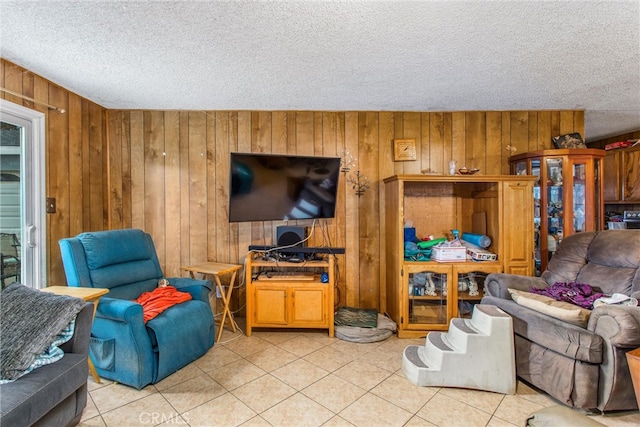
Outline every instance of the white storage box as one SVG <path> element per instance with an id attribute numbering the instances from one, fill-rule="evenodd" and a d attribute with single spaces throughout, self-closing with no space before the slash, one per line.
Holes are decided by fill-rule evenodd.
<path id="1" fill-rule="evenodd" d="M 491 252 L 485 249 L 483 249 L 474 245 L 467 245 L 467 253 L 473 260 L 478 261 L 492 261 L 497 260 L 497 254 Z"/>
<path id="2" fill-rule="evenodd" d="M 432 252 L 431 259 L 437 261 L 466 261 L 467 255 L 466 256 L 467 251 L 465 246 L 461 246 L 453 247 L 437 245 L 432 248 Z"/>

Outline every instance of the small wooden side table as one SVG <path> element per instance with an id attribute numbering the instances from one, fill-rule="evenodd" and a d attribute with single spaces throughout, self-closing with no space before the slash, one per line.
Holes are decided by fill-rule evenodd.
<path id="1" fill-rule="evenodd" d="M 231 327 L 234 333 L 236 332 L 235 322 L 229 306 L 230 300 L 236 279 L 237 273 L 242 267 L 242 265 L 213 262 L 206 262 L 182 267 L 180 268 L 190 273 L 191 278 L 195 278 L 195 273 L 212 276 L 223 302 L 223 309 L 222 316 L 216 339 L 216 343 L 220 340 L 225 322 L 228 318 Z M 228 288 L 226 293 L 220 279 L 220 275 L 231 274 Z"/>
<path id="2" fill-rule="evenodd" d="M 40 290 L 55 294 L 69 296 L 83 299 L 88 302 L 94 302 L 94 307 L 92 321 L 94 320 L 98 304 L 101 297 L 109 292 L 109 289 L 103 288 L 70 287 L 68 286 L 51 286 Z M 100 383 L 100 378 L 90 357 L 88 357 L 88 362 L 89 370 L 96 383 Z"/>

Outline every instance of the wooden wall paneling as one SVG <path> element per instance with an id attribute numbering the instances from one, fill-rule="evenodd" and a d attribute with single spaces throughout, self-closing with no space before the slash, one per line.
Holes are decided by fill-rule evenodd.
<path id="1" fill-rule="evenodd" d="M 243 264 L 248 247 L 242 247 L 239 245 L 240 229 L 237 223 L 229 223 L 229 262 Z M 230 112 L 226 114 L 228 123 L 227 128 L 227 141 L 221 141 L 221 144 L 226 144 L 228 153 L 237 150 L 238 144 L 238 112 Z M 226 194 L 225 199 L 227 203 L 227 210 L 223 212 L 228 223 L 228 202 L 230 189 L 229 187 L 229 177 L 227 177 L 227 183 L 225 187 Z M 244 280 L 241 276 L 238 279 L 239 283 Z M 242 292 L 236 292 L 236 295 L 240 295 Z M 244 299 L 239 300 L 244 302 Z"/>
<path id="2" fill-rule="evenodd" d="M 510 113 L 506 112 L 501 112 L 502 120 L 502 140 L 503 148 L 506 152 L 506 156 L 502 156 L 501 168 L 502 174 L 510 174 L 510 166 L 508 160 L 509 157 L 517 153 L 517 148 L 511 144 L 511 118 Z"/>
<path id="3" fill-rule="evenodd" d="M 284 154 L 288 152 L 287 142 L 288 128 L 288 113 L 281 111 L 271 113 L 271 138 L 272 152 L 277 153 Z"/>
<path id="4" fill-rule="evenodd" d="M 166 229 L 164 208 L 165 204 L 164 155 L 164 113 L 160 111 L 145 111 L 143 115 L 144 119 L 144 177 L 145 185 L 144 208 L 144 230 L 152 236 L 155 247 L 161 266 L 166 266 L 166 254 L 165 235 Z M 206 195 L 202 195 L 201 201 L 206 201 Z M 204 225 L 205 221 L 197 223 Z"/>
<path id="5" fill-rule="evenodd" d="M 313 156 L 315 154 L 316 146 L 320 144 L 316 142 L 316 137 L 321 138 L 321 135 L 316 135 L 316 112 L 305 111 L 303 112 L 299 112 L 296 116 L 296 137 L 297 145 L 294 153 L 290 153 L 288 154 Z M 307 225 L 308 221 L 295 221 L 288 225 L 299 225 L 303 226 Z M 273 240 L 266 239 L 267 243 L 276 242 L 275 234 L 275 230 L 273 230 Z M 314 240 L 310 240 L 309 244 L 315 244 Z M 321 121 L 321 116 L 317 119 Z M 279 221 L 277 225 L 282 225 Z"/>
<path id="6" fill-rule="evenodd" d="M 163 270 L 166 277 L 178 277 L 181 273 L 181 196 L 180 173 L 180 113 L 174 110 L 164 112 L 164 149 L 163 153 L 164 165 L 164 190 L 165 194 L 164 201 L 165 241 L 166 263 Z"/>
<path id="7" fill-rule="evenodd" d="M 90 155 L 89 162 L 90 168 L 89 172 L 90 180 L 90 230 L 104 230 L 106 227 L 105 197 L 104 193 L 106 188 L 106 171 L 104 170 L 105 160 L 105 149 L 103 152 L 103 136 L 105 131 L 103 122 L 104 114 L 104 109 L 91 102 L 88 102 L 89 128 L 89 133 L 88 146 L 90 150 Z"/>
<path id="8" fill-rule="evenodd" d="M 82 199 L 83 195 L 83 167 L 82 163 L 83 155 L 83 140 L 82 113 L 83 103 L 80 97 L 70 92 L 69 96 L 67 113 L 69 116 L 69 145 L 68 162 L 69 164 L 68 177 L 70 189 L 69 196 L 69 236 L 75 236 L 83 231 L 83 203 Z"/>
<path id="9" fill-rule="evenodd" d="M 7 66 L 7 62 L 3 60 L 0 57 L 0 83 L 1 87 L 6 87 L 5 80 L 5 67 Z M 2 91 L 0 91 L 0 99 L 5 99 L 6 97 L 6 93 Z"/>
<path id="10" fill-rule="evenodd" d="M 347 190 L 345 174 L 341 173 L 339 179 L 338 185 L 335 218 L 333 221 L 335 232 L 333 239 L 329 244 L 333 247 L 346 247 L 346 237 L 345 233 L 347 226 L 346 210 Z M 345 281 L 346 263 L 346 255 L 337 256 L 335 264 L 337 271 L 335 278 L 335 285 L 334 302 L 335 306 L 345 305 L 346 287 Z M 336 113 L 336 127 L 335 131 L 336 137 L 336 155 L 342 157 L 346 148 L 345 125 L 345 113 Z"/>
<path id="11" fill-rule="evenodd" d="M 82 175 L 82 227 L 83 231 L 87 230 L 91 230 L 91 193 L 92 189 L 91 184 L 91 158 L 92 156 L 90 144 L 90 118 L 88 113 L 89 109 L 89 101 L 83 98 L 82 103 L 82 110 L 83 110 L 81 126 L 82 130 L 82 163 L 77 166 L 81 169 Z"/>
<path id="12" fill-rule="evenodd" d="M 571 133 L 574 131 L 574 116 L 573 111 L 566 111 L 562 110 L 564 111 L 560 111 L 560 135 Z"/>
<path id="13" fill-rule="evenodd" d="M 34 94 L 34 74 L 30 72 L 24 71 L 22 73 L 22 88 L 21 93 L 26 96 L 35 99 Z M 22 100 L 22 104 L 26 107 L 31 109 L 35 109 L 35 103 L 27 100 Z"/>
<path id="14" fill-rule="evenodd" d="M 265 147 L 260 148 L 257 141 L 259 114 L 258 112 L 249 112 L 250 118 L 249 123 L 251 131 L 249 135 L 249 142 L 250 140 L 249 148 L 245 152 L 264 152 L 269 149 Z M 261 222 L 250 222 L 250 233 L 251 243 L 256 244 L 267 244 L 264 238 L 265 234 L 264 229 L 267 226 Z"/>
<path id="15" fill-rule="evenodd" d="M 60 239 L 69 236 L 70 187 L 69 178 L 69 115 L 65 113 L 55 113 L 48 116 L 48 130 L 49 138 L 46 145 L 47 169 L 47 194 L 55 194 L 57 207 L 55 215 L 49 215 L 47 224 L 50 228 L 48 245 L 47 245 L 49 257 L 48 259 L 50 275 L 49 280 L 53 283 L 65 283 L 65 277 L 59 269 L 54 269 L 53 265 L 61 264 L 61 257 L 57 245 Z M 58 107 L 68 110 L 68 92 L 54 85 L 49 85 L 49 102 Z"/>
<path id="16" fill-rule="evenodd" d="M 271 129 L 270 116 L 265 112 L 253 112 L 251 115 L 251 148 L 247 152 L 264 153 L 271 153 Z M 272 222 L 251 222 L 251 240 L 256 244 L 267 245 L 273 243 L 273 228 L 274 226 Z"/>
<path id="17" fill-rule="evenodd" d="M 215 187 L 212 192 L 215 198 L 215 205 L 213 208 L 213 224 L 217 231 L 213 240 L 210 239 L 210 245 L 215 246 L 216 252 L 216 258 L 212 258 L 211 261 L 228 262 L 233 263 L 237 262 L 237 247 L 233 245 L 230 230 L 230 224 L 228 220 L 229 193 L 230 159 L 229 113 L 223 111 L 215 113 L 215 140 L 216 144 L 215 151 Z"/>
<path id="18" fill-rule="evenodd" d="M 189 120 L 190 113 L 182 110 L 179 114 L 179 146 L 180 174 L 179 178 L 180 184 L 180 225 L 181 235 L 179 244 L 180 246 L 180 265 L 188 265 L 192 263 L 191 256 L 191 238 L 190 240 L 192 226 L 190 219 L 190 209 L 191 203 L 190 194 L 191 184 L 189 170 L 190 172 L 190 165 L 189 134 L 190 131 Z M 181 276 L 188 276 L 188 273 L 181 271 Z"/>
<path id="19" fill-rule="evenodd" d="M 428 125 L 429 139 L 429 162 L 424 168 L 438 174 L 448 174 L 448 155 L 445 154 L 450 151 L 451 139 L 445 143 L 445 132 L 444 113 L 425 113 L 425 116 L 429 117 Z"/>
<path id="20" fill-rule="evenodd" d="M 145 130 L 144 115 L 142 111 L 132 111 L 129 113 L 130 119 L 130 133 L 131 185 L 131 197 L 132 201 L 131 222 L 131 227 L 139 229 L 145 230 L 145 195 L 147 191 L 145 184 L 145 146 L 144 142 L 145 134 Z M 188 165 L 186 171 L 188 171 Z"/>
<path id="21" fill-rule="evenodd" d="M 394 174 L 392 142 L 394 135 L 394 114 L 386 112 L 379 112 L 379 144 L 378 149 L 379 157 L 378 162 L 379 166 L 378 179 L 379 227 L 379 240 L 378 244 L 379 264 L 379 276 L 378 280 L 379 296 L 379 312 L 386 312 L 386 268 L 383 267 L 387 265 L 386 256 L 386 232 L 385 227 L 387 214 L 385 203 L 385 186 L 382 180 Z M 428 114 L 423 114 L 421 127 L 423 135 L 422 141 L 429 140 L 429 130 L 428 121 L 426 124 L 424 117 L 428 118 Z M 423 158 L 427 155 L 427 157 L 422 163 L 425 169 L 429 166 L 428 146 L 426 150 L 422 150 Z"/>
<path id="22" fill-rule="evenodd" d="M 552 111 L 550 112 L 551 116 L 551 137 L 561 135 L 560 115 L 560 111 Z"/>
<path id="23" fill-rule="evenodd" d="M 313 112 L 313 148 L 312 155 L 317 156 L 322 156 L 324 151 L 323 144 L 323 128 L 324 124 L 323 122 L 324 116 L 322 112 Z"/>
<path id="24" fill-rule="evenodd" d="M 226 192 L 225 195 L 226 206 L 221 214 L 223 214 L 229 225 L 229 261 L 232 263 L 243 264 L 249 247 L 249 238 L 247 233 L 250 229 L 244 225 L 241 226 L 237 223 L 229 223 L 229 171 L 227 174 L 227 181 L 224 187 Z M 227 153 L 227 164 L 229 164 L 228 152 L 239 151 L 238 136 L 239 129 L 238 122 L 238 112 L 224 112 L 221 122 L 225 123 L 226 133 L 226 139 L 219 141 L 220 145 L 225 145 Z M 233 292 L 234 297 L 232 301 L 234 310 L 241 316 L 246 316 L 246 312 L 244 307 L 246 299 L 245 274 L 239 274 L 237 278 L 238 288 Z"/>
<path id="25" fill-rule="evenodd" d="M 430 113 L 420 113 L 420 138 L 416 141 L 417 145 L 419 141 L 420 147 L 417 156 L 417 162 L 419 165 L 419 174 L 430 168 L 431 151 L 430 128 Z M 382 185 L 381 196 L 381 200 L 384 200 L 384 185 Z M 383 175 L 380 175 L 382 180 L 387 177 Z"/>
<path id="26" fill-rule="evenodd" d="M 508 152 L 502 149 L 502 113 L 491 111 L 486 113 L 486 146 L 485 171 L 478 172 L 487 175 L 498 175 L 502 173 L 502 157 L 507 157 Z"/>
<path id="27" fill-rule="evenodd" d="M 313 155 L 315 142 L 314 139 L 314 112 L 304 111 L 302 112 L 298 112 L 296 116 L 296 143 L 295 152 L 289 154 L 306 155 Z"/>
<path id="28" fill-rule="evenodd" d="M 124 222 L 123 217 L 122 194 L 123 194 L 122 187 L 123 172 L 122 167 L 122 114 L 115 112 L 113 113 L 107 112 L 107 147 L 108 164 L 107 169 L 108 195 L 108 210 L 109 214 L 108 221 L 108 229 L 119 229 L 123 228 Z M 82 155 L 81 150 L 79 155 Z"/>
<path id="29" fill-rule="evenodd" d="M 108 186 L 108 144 L 107 136 L 108 132 L 107 127 L 107 113 L 105 109 L 96 104 L 91 102 L 89 105 L 90 117 L 94 115 L 94 122 L 96 125 L 96 129 L 92 129 L 95 133 L 94 135 L 93 144 L 100 145 L 102 162 L 101 187 L 102 197 L 102 204 L 101 208 L 102 218 L 100 230 L 104 230 L 109 228 L 108 221 L 109 212 L 108 211 L 109 202 L 108 202 L 110 190 Z"/>
<path id="30" fill-rule="evenodd" d="M 403 131 L 404 135 L 403 138 L 407 139 L 415 139 L 416 143 L 416 161 L 405 161 L 403 174 L 420 174 L 422 169 L 421 164 L 422 153 L 423 145 L 421 139 L 422 135 L 421 126 L 421 114 L 414 112 L 406 112 L 402 114 L 403 122 Z"/>
<path id="31" fill-rule="evenodd" d="M 122 224 L 123 228 L 132 228 L 132 212 L 133 208 L 132 195 L 132 182 L 131 159 L 131 135 L 130 112 L 123 113 L 119 113 L 121 130 L 120 152 L 121 156 L 121 167 L 123 175 L 121 182 L 122 186 Z"/>
<path id="32" fill-rule="evenodd" d="M 452 140 L 449 158 L 445 159 L 444 170 L 444 174 L 449 174 L 449 163 L 452 159 L 456 161 L 456 170 L 464 166 L 466 155 L 465 147 L 466 149 L 465 138 L 466 134 L 465 129 L 465 124 L 466 114 L 463 112 L 455 112 L 453 113 L 444 113 L 452 115 Z"/>
<path id="33" fill-rule="evenodd" d="M 442 129 L 443 146 L 444 148 L 443 153 L 441 174 L 448 174 L 448 164 L 451 157 L 452 146 L 453 142 L 453 117 L 451 113 L 442 113 L 442 120 L 443 124 Z"/>
<path id="34" fill-rule="evenodd" d="M 337 143 L 337 114 L 332 112 L 325 112 L 321 114 L 321 155 L 327 157 L 339 157 Z M 336 242 L 336 219 L 320 220 L 319 223 L 320 229 L 315 233 L 313 246 L 334 246 L 333 242 Z M 336 194 L 336 214 L 338 211 L 337 205 L 342 200 Z"/>
<path id="35" fill-rule="evenodd" d="M 48 103 L 49 99 L 49 83 L 44 79 L 34 74 L 33 83 L 33 97 L 36 101 Z M 33 109 L 42 113 L 45 114 L 45 122 L 49 121 L 48 120 L 49 110 L 46 106 L 39 104 L 35 104 Z M 84 108 L 84 99 L 83 101 L 83 119 L 85 115 L 86 117 L 86 112 Z"/>
<path id="36" fill-rule="evenodd" d="M 360 291 L 359 287 L 360 275 L 360 271 L 358 267 L 360 260 L 359 239 L 360 227 L 359 223 L 358 204 L 359 198 L 356 196 L 352 187 L 345 178 L 345 211 L 344 215 L 345 219 L 345 251 L 346 267 L 344 273 L 344 278 L 346 287 L 346 291 L 343 300 L 347 306 L 358 307 L 358 302 L 360 298 Z M 360 154 L 358 150 L 359 118 L 359 113 L 355 112 L 345 112 L 345 149 L 357 159 Z M 352 176 L 357 167 L 347 173 L 346 177 Z"/>
<path id="37" fill-rule="evenodd" d="M 220 260 L 221 258 L 218 253 L 218 247 L 215 242 L 218 240 L 219 233 L 223 233 L 216 221 L 217 215 L 218 204 L 221 200 L 217 195 L 218 175 L 217 173 L 218 165 L 216 161 L 217 150 L 216 113 L 203 111 L 206 122 L 206 168 L 207 216 L 206 228 L 207 250 L 206 260 L 211 261 Z"/>
<path id="38" fill-rule="evenodd" d="M 404 128 L 403 113 L 399 112 L 394 112 L 394 139 L 404 139 Z M 399 175 L 404 174 L 404 165 L 408 162 L 402 161 L 394 161 L 394 173 L 391 175 Z M 393 146 L 390 148 L 393 149 Z"/>
<path id="39" fill-rule="evenodd" d="M 237 112 L 237 138 L 235 142 L 238 145 L 231 151 L 244 152 L 251 152 L 251 112 Z M 254 243 L 252 233 L 253 227 L 253 223 L 237 223 L 238 231 L 238 243 L 240 254 L 246 253 L 250 244 Z M 242 256 L 238 259 L 239 263 L 243 258 Z M 255 242 L 261 244 L 261 242 Z"/>
<path id="40" fill-rule="evenodd" d="M 527 111 L 514 111 L 509 113 L 510 117 L 510 145 L 515 149 L 515 153 L 524 153 L 529 151 L 529 129 L 528 122 L 529 116 Z"/>
<path id="41" fill-rule="evenodd" d="M 189 190 L 189 197 L 190 201 L 189 212 L 190 249 L 189 258 L 189 263 L 203 262 L 207 261 L 207 213 L 208 205 L 206 184 L 207 180 L 206 128 L 206 114 L 200 111 L 189 112 L 189 179 L 190 183 Z"/>
<path id="42" fill-rule="evenodd" d="M 473 111 L 465 114 L 465 158 L 463 163 L 458 165 L 458 168 L 465 167 L 469 169 L 476 168 L 486 174 L 486 163 L 485 159 L 486 151 L 486 121 L 484 112 Z"/>
<path id="43" fill-rule="evenodd" d="M 16 65 L 9 62 L 5 62 L 5 66 L 4 85 L 3 87 L 13 92 L 22 93 L 23 91 L 23 81 L 22 76 L 24 69 Z M 23 99 L 5 92 L 2 92 L 6 100 L 14 103 L 19 105 L 23 105 Z"/>
<path id="44" fill-rule="evenodd" d="M 528 137 L 528 151 L 532 151 L 537 149 L 538 131 L 538 116 L 536 111 L 528 111 L 528 124 L 529 128 Z"/>
<path id="45" fill-rule="evenodd" d="M 316 156 L 325 156 L 325 148 L 323 147 L 324 137 L 323 127 L 325 126 L 324 119 L 325 118 L 323 112 L 313 112 L 313 129 L 312 146 L 313 150 L 311 155 Z M 322 233 L 321 226 L 326 226 L 327 220 L 315 221 L 315 230 L 312 234 L 307 242 L 309 246 L 318 246 L 322 244 Z M 330 129 L 330 125 L 326 123 L 327 129 Z"/>
<path id="46" fill-rule="evenodd" d="M 546 149 L 551 148 L 551 136 L 552 138 L 551 129 L 551 111 L 539 111 L 537 114 L 537 126 L 538 130 L 537 137 L 537 142 L 534 150 L 542 150 Z"/>
<path id="47" fill-rule="evenodd" d="M 379 157 L 378 153 L 379 139 L 379 114 L 375 112 L 360 113 L 360 133 L 360 158 L 359 162 L 360 170 L 369 178 L 370 188 L 360 198 L 359 202 L 360 244 L 360 277 L 369 277 L 373 280 L 360 281 L 360 297 L 358 307 L 367 308 L 378 307 L 380 302 L 378 281 L 379 273 L 379 250 L 378 243 L 381 236 L 379 210 L 379 192 L 380 180 L 378 174 Z"/>

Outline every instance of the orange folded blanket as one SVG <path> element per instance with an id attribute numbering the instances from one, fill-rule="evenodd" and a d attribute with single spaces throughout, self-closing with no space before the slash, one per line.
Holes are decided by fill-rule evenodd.
<path id="1" fill-rule="evenodd" d="M 166 286 L 157 288 L 150 292 L 146 292 L 140 295 L 135 301 L 143 306 L 143 313 L 144 323 L 152 319 L 170 307 L 192 299 L 191 295 L 189 293 L 177 291 L 176 287 L 170 286 Z"/>

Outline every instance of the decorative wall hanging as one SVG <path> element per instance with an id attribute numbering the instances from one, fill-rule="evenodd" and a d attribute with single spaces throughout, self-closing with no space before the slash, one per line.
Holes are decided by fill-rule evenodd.
<path id="1" fill-rule="evenodd" d="M 416 139 L 393 139 L 394 149 L 394 161 L 406 161 L 417 160 Z"/>

